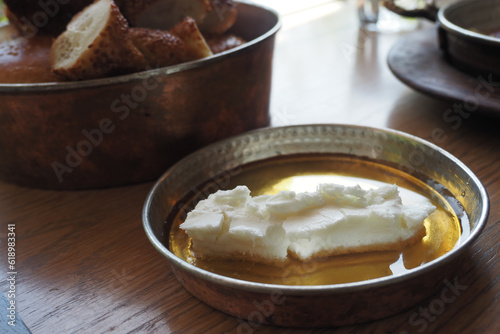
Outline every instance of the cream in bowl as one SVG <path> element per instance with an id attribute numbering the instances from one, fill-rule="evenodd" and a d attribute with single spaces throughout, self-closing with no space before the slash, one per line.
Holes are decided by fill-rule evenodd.
<path id="1" fill-rule="evenodd" d="M 335 156 L 310 155 L 293 159 L 285 158 L 262 162 L 257 170 L 243 167 L 240 173 L 232 178 L 227 190 L 220 190 L 194 205 L 187 203 L 188 213 L 180 212 L 166 234 L 170 236 L 169 249 L 180 258 L 199 267 L 222 275 L 262 283 L 307 285 L 348 283 L 403 273 L 438 258 L 453 248 L 464 233 L 463 224 L 469 224 L 466 216 L 459 218 L 446 200 L 430 187 L 414 178 L 401 175 L 387 167 L 376 169 L 366 160 Z M 251 196 L 247 186 L 230 187 L 244 181 L 257 196 Z M 293 271 L 296 266 L 308 266 L 308 271 Z M 348 170 L 356 165 L 356 170 Z"/>
<path id="2" fill-rule="evenodd" d="M 455 158 L 437 147 L 420 139 L 395 131 L 344 125 L 305 125 L 255 131 L 214 144 L 187 157 L 167 171 L 154 187 L 145 203 L 143 218 L 146 233 L 157 250 L 167 258 L 182 285 L 196 297 L 215 308 L 247 320 L 258 311 L 257 305 L 274 300 L 273 312 L 266 317 L 265 323 L 288 326 L 307 327 L 344 325 L 381 318 L 401 311 L 432 295 L 457 270 L 459 262 L 467 257 L 467 250 L 485 225 L 488 211 L 488 199 L 484 188 L 471 171 Z M 259 205 L 271 198 L 280 203 L 281 227 L 285 226 L 286 217 L 299 217 L 308 219 L 293 219 L 290 231 L 270 231 L 274 239 L 281 235 L 279 247 L 288 239 L 288 246 L 300 239 L 299 244 L 286 250 L 286 258 L 281 261 L 257 261 L 243 251 L 233 251 L 234 257 L 197 255 L 196 239 L 180 227 L 197 205 L 219 191 L 233 191 L 242 185 L 249 189 L 250 195 L 235 197 L 246 200 L 264 218 L 267 214 Z M 360 252 L 323 252 L 334 238 L 327 228 L 317 229 L 322 223 L 315 213 L 330 209 L 327 220 L 333 231 L 336 220 L 369 224 L 361 217 L 378 213 L 380 226 L 405 223 L 398 215 L 416 218 L 406 226 L 423 227 L 423 231 L 410 229 L 407 242 L 389 243 L 386 238 L 382 245 L 392 244 L 390 249 L 364 249 Z M 293 197 L 315 197 L 323 187 L 334 187 L 329 193 L 348 206 L 328 203 L 306 208 L 301 200 L 292 205 Z M 257 234 L 258 224 L 250 225 L 244 216 L 236 219 L 236 232 Z M 199 220 L 216 226 L 218 212 L 212 212 L 212 220 Z M 225 236 L 230 229 L 230 228 L 217 231 L 217 237 Z M 360 226 L 356 231 L 367 237 L 366 229 Z M 203 210 L 218 211 L 213 204 Z M 371 196 L 385 198 L 371 203 Z M 351 210 L 362 203 L 365 210 Z M 348 243 L 350 238 L 344 237 L 340 242 Z M 284 199 L 276 195 L 284 191 Z M 354 220 L 355 212 L 362 212 Z M 329 241 L 321 246 L 322 239 Z M 278 253 L 285 256 L 282 248 Z"/>
<path id="3" fill-rule="evenodd" d="M 337 255 L 399 249 L 425 236 L 423 220 L 437 209 L 424 199 L 410 206 L 403 204 L 396 185 L 365 190 L 359 186 L 345 187 L 341 185 L 323 183 L 318 185 L 316 191 L 299 193 L 290 190 L 271 195 L 250 196 L 250 190 L 245 186 L 239 186 L 231 190 L 219 191 L 199 202 L 179 228 L 187 233 L 197 257 L 220 259 L 239 259 L 267 263 L 285 263 L 289 256 L 303 262 Z"/>

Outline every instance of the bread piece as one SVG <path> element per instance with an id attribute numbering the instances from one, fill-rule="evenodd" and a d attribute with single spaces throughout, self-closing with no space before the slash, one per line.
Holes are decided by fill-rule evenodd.
<path id="1" fill-rule="evenodd" d="M 208 35 L 204 37 L 209 47 L 213 54 L 216 54 L 232 49 L 245 43 L 246 41 L 242 38 L 233 34 L 226 33 L 221 35 Z"/>
<path id="2" fill-rule="evenodd" d="M 198 27 L 194 19 L 187 17 L 169 31 L 175 35 L 182 39 L 185 44 L 189 54 L 194 59 L 198 59 L 211 56 L 212 53 Z"/>
<path id="3" fill-rule="evenodd" d="M 51 54 L 53 71 L 71 80 L 79 80 L 100 78 L 112 75 L 138 71 L 147 68 L 147 63 L 144 57 L 134 44 L 129 36 L 128 25 L 113 0 L 98 0 L 86 8 L 72 19 L 65 32 L 58 37 L 53 44 Z"/>
<path id="4" fill-rule="evenodd" d="M 134 44 L 143 55 L 151 68 L 164 67 L 180 63 L 185 61 L 187 52 L 185 44 L 179 37 L 174 35 L 167 31 L 163 31 L 146 28 L 130 28 L 129 33 Z"/>
<path id="5" fill-rule="evenodd" d="M 11 23 L 17 27 L 24 37 L 29 38 L 33 37 L 39 33 L 55 35 L 56 36 L 64 31 L 67 24 L 72 18 L 76 14 L 84 8 L 93 2 L 93 0 L 72 0 L 68 1 L 46 0 L 3 0 L 6 7 L 6 15 Z"/>
<path id="6" fill-rule="evenodd" d="M 163 67 L 204 58 L 213 55 L 198 29 L 195 22 L 192 18 L 186 18 L 169 31 L 163 31 L 144 28 L 130 28 L 130 35 L 135 45 L 142 53 L 145 57 L 150 67 Z"/>
<path id="7" fill-rule="evenodd" d="M 163 30 L 169 30 L 188 16 L 193 18 L 197 23 L 201 23 L 207 14 L 212 8 L 209 0 L 118 0 L 117 3 L 123 14 L 129 22 L 131 26 L 149 28 Z"/>
<path id="8" fill-rule="evenodd" d="M 215 34 L 217 35 L 222 34 L 231 28 L 236 21 L 237 17 L 237 10 L 235 5 L 232 0 L 210 0 L 212 8 L 210 12 L 205 16 L 203 20 L 199 25 L 200 31 L 205 34 Z"/>

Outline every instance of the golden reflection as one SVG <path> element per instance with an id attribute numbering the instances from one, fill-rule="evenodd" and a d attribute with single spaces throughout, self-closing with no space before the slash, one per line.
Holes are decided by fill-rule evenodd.
<path id="1" fill-rule="evenodd" d="M 345 185 L 360 184 L 363 188 L 377 187 L 384 183 L 398 184 L 403 203 L 407 204 L 421 196 L 429 198 L 438 209 L 424 221 L 426 236 L 414 244 L 399 251 L 375 252 L 331 257 L 304 262 L 291 258 L 281 266 L 274 266 L 243 261 L 207 261 L 196 259 L 189 250 L 190 244 L 189 238 L 178 227 L 185 213 L 181 212 L 173 222 L 169 242 L 170 249 L 179 257 L 199 267 L 225 276 L 262 283 L 297 285 L 318 285 L 344 283 L 359 281 L 392 275 L 401 274 L 444 255 L 454 247 L 462 233 L 461 222 L 447 201 L 438 193 L 424 182 L 398 170 L 369 161 L 337 156 L 298 156 L 273 159 L 256 164 L 245 166 L 240 174 L 233 176 L 229 182 L 227 189 L 243 184 L 248 186 L 254 196 L 262 194 L 273 194 L 283 190 L 314 191 L 318 183 L 337 183 Z M 192 203 L 187 203 L 186 207 L 192 207 Z"/>

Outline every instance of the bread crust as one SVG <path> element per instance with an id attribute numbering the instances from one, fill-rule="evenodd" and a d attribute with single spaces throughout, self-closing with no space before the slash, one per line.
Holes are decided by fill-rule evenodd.
<path id="1" fill-rule="evenodd" d="M 186 18 L 169 31 L 164 31 L 145 28 L 130 28 L 130 35 L 135 45 L 142 53 L 145 57 L 150 67 L 163 67 L 204 58 L 212 54 L 202 35 L 199 31 L 194 20 L 190 18 Z"/>
<path id="2" fill-rule="evenodd" d="M 205 39 L 199 30 L 194 18 L 187 17 L 172 28 L 170 32 L 183 40 L 188 50 L 188 54 L 195 59 L 199 59 L 213 55 Z"/>
<path id="3" fill-rule="evenodd" d="M 67 30 L 56 39 L 51 49 L 52 67 L 55 73 L 62 75 L 71 80 L 79 80 L 100 78 L 108 76 L 133 72 L 146 69 L 148 65 L 143 55 L 134 45 L 129 35 L 128 24 L 116 5 L 112 0 L 98 0 L 93 5 L 100 3 L 110 7 L 109 15 L 104 26 L 101 30 L 96 38 L 79 54 L 72 54 L 75 60 L 68 65 L 62 65 L 68 52 L 76 52 L 72 46 L 77 43 Z M 69 24 L 68 28 L 77 21 L 92 6 L 89 6 L 83 11 L 76 15 Z"/>
<path id="4" fill-rule="evenodd" d="M 183 62 L 186 57 L 186 47 L 184 42 L 179 37 L 174 35 L 169 32 L 146 28 L 130 28 L 129 32 L 132 40 L 137 49 L 143 54 L 149 66 L 153 68 L 173 65 Z"/>

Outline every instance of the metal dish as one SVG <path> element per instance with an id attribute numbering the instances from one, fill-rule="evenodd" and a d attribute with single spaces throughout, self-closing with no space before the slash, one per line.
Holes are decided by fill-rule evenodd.
<path id="1" fill-rule="evenodd" d="M 439 9 L 430 4 L 425 9 L 411 10 L 406 10 L 396 6 L 392 0 L 385 2 L 389 9 L 401 15 L 409 17 L 423 17 L 437 22 L 439 44 L 448 60 L 454 65 L 464 71 L 477 75 L 500 75 L 500 38 L 496 37 L 494 33 L 500 33 L 500 0 L 470 0 L 454 2 L 446 5 Z"/>
<path id="2" fill-rule="evenodd" d="M 78 189 L 117 186 L 156 179 L 171 165 L 187 154 L 212 142 L 253 129 L 269 125 L 269 106 L 272 63 L 275 35 L 280 26 L 280 19 L 277 13 L 266 8 L 238 1 L 238 19 L 231 31 L 247 40 L 244 45 L 202 60 L 121 76 L 89 81 L 30 84 L 0 84 L 0 179 L 25 186 L 58 189 Z"/>
<path id="3" fill-rule="evenodd" d="M 487 194 L 481 183 L 471 171 L 458 160 L 437 146 L 410 135 L 395 131 L 348 125 L 304 125 L 257 130 L 213 144 L 190 155 L 171 167 L 157 182 L 146 199 L 143 211 L 143 222 L 145 231 L 152 244 L 171 263 L 172 269 L 181 284 L 198 299 L 219 310 L 250 321 L 284 326 L 311 327 L 344 325 L 368 321 L 392 315 L 412 306 L 436 292 L 443 285 L 443 280 L 450 277 L 464 258 L 470 246 L 477 238 L 486 224 L 489 207 Z M 207 181 L 222 173 L 228 175 L 246 164 L 284 155 L 315 154 L 344 154 L 372 159 L 378 163 L 390 165 L 413 175 L 423 175 L 437 182 L 436 187 L 458 200 L 468 215 L 470 223 L 470 234 L 460 244 L 440 258 L 416 268 L 405 274 L 346 284 L 307 286 L 291 286 L 248 282 L 215 274 L 196 267 L 175 256 L 164 244 L 164 232 L 172 222 L 169 216 L 181 206 L 183 198 L 194 191 L 200 191 Z"/>

